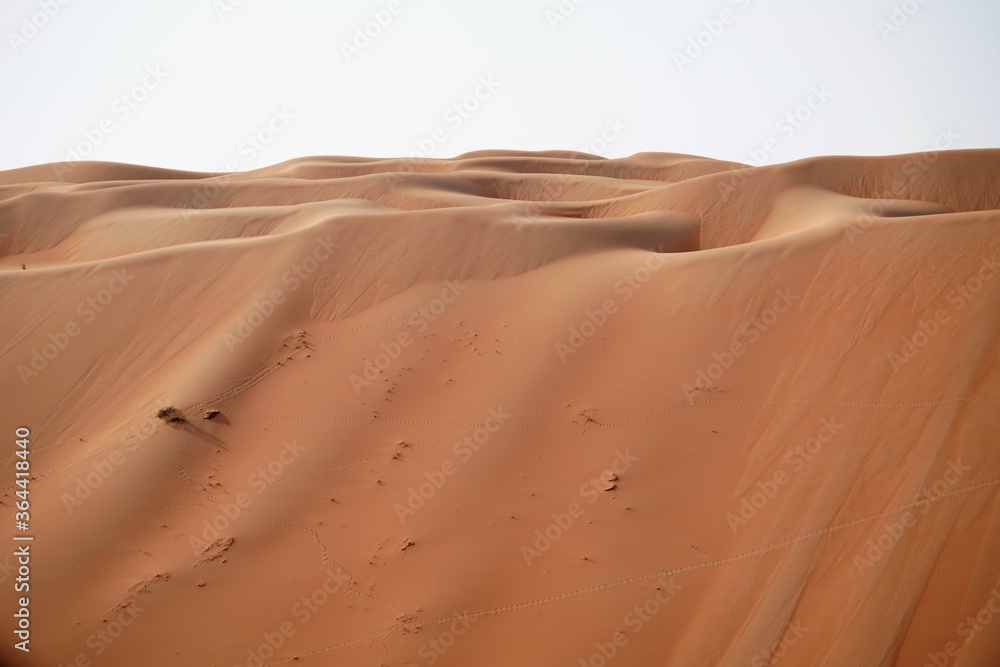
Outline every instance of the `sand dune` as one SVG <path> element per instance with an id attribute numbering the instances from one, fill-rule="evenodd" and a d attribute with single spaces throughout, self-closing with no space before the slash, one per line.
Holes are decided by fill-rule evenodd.
<path id="1" fill-rule="evenodd" d="M 688 156 L 646 153 L 612 161 L 578 153 L 483 151 L 444 161 L 310 157 L 240 174 L 204 174 L 108 163 L 45 165 L 0 173 L 0 355 L 8 445 L 2 482 L 4 521 L 15 532 L 17 426 L 30 428 L 31 653 L 15 650 L 8 628 L 0 657 L 8 665 L 316 665 L 630 665 L 946 665 L 984 667 L 1000 664 L 1000 279 L 1000 150 L 870 158 L 830 157 L 760 168 Z M 14 546 L 0 560 L 6 627 L 18 608 Z M 155 416 L 170 405 L 186 418 L 172 423 Z"/>

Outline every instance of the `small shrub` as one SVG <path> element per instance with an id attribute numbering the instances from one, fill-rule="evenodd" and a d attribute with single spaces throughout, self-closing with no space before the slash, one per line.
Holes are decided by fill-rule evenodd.
<path id="1" fill-rule="evenodd" d="M 170 423 L 177 423 L 187 421 L 182 411 L 173 406 L 161 408 L 157 413 L 156 416 L 165 422 Z"/>

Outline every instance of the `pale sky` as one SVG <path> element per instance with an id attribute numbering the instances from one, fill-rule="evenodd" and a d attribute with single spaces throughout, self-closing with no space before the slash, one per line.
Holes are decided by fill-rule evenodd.
<path id="1" fill-rule="evenodd" d="M 646 151 L 685 153 L 766 165 L 823 154 L 890 154 L 930 150 L 945 132 L 950 148 L 1000 147 L 1000 3 L 995 0 L 720 0 L 696 3 L 678 0 L 364 0 L 175 0 L 157 4 L 122 0 L 4 0 L 0 9 L 1 169 L 72 159 L 103 160 L 207 171 L 246 170 L 308 155 L 449 157 L 479 149 L 577 150 L 615 158 Z"/>

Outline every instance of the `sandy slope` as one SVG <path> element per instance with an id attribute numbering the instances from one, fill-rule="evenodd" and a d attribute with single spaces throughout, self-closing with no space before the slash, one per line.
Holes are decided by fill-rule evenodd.
<path id="1" fill-rule="evenodd" d="M 0 173 L 0 300 L 4 433 L 3 522 L 14 535 L 16 426 L 31 429 L 31 654 L 11 648 L 17 558 L 0 557 L 4 627 L 0 658 L 10 665 L 538 665 L 1000 665 L 1000 366 L 1000 199 L 998 150 L 874 158 L 823 158 L 758 169 L 681 155 L 645 154 L 613 161 L 567 152 L 490 152 L 427 161 L 307 158 L 248 173 L 211 175 L 98 163 L 42 166 Z M 169 425 L 153 415 L 172 403 L 188 421 Z"/>

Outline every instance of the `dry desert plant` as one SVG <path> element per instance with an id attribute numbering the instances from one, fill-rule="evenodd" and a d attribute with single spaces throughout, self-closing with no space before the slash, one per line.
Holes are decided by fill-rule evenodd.
<path id="1" fill-rule="evenodd" d="M 156 416 L 165 422 L 170 423 L 186 422 L 186 417 L 182 411 L 173 406 L 161 408 L 157 413 Z"/>

